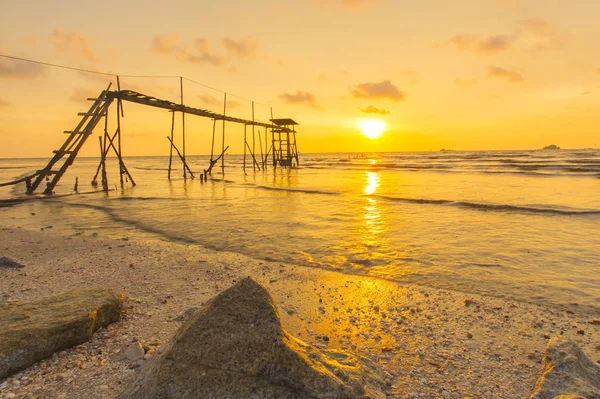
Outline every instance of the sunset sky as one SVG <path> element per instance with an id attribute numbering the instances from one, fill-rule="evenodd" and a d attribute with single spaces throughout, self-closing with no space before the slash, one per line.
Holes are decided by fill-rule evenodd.
<path id="1" fill-rule="evenodd" d="M 534 149 L 553 143 L 565 148 L 597 147 L 600 137 L 600 0 L 422 0 L 325 0 L 285 1 L 264 0 L 178 1 L 53 1 L 3 0 L 0 4 L 0 54 L 122 75 L 182 76 L 220 91 L 185 81 L 184 96 L 186 105 L 222 112 L 223 90 L 228 93 L 228 114 L 251 119 L 251 100 L 255 100 L 256 119 L 267 121 L 272 106 L 275 117 L 291 117 L 299 122 L 299 148 L 300 152 L 461 150 L 490 149 Z M 89 105 L 84 99 L 97 96 L 112 78 L 19 62 L 0 57 L 0 157 L 46 157 L 65 140 L 62 131 L 72 129 Z M 126 103 L 123 136 L 126 155 L 167 155 L 171 118 L 169 112 Z M 123 88 L 179 102 L 179 78 L 122 78 Z M 186 120 L 187 154 L 208 154 L 213 122 L 188 116 Z M 243 126 L 227 124 L 227 142 L 234 154 L 242 151 Z M 368 138 L 359 127 L 367 118 L 382 121 L 388 127 L 378 139 Z M 87 144 L 83 155 L 98 155 L 97 138 Z"/>

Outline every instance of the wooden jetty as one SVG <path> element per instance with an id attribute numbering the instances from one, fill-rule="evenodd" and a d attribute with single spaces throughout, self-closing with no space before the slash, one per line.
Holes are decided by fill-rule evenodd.
<path id="1" fill-rule="evenodd" d="M 108 191 L 108 182 L 106 170 L 106 159 L 111 150 L 117 157 L 119 164 L 120 183 L 129 182 L 135 186 L 135 181 L 126 166 L 122 156 L 121 139 L 121 119 L 124 115 L 123 106 L 124 101 L 167 110 L 173 114 L 172 118 L 171 133 L 167 138 L 170 144 L 168 178 L 171 177 L 173 153 L 174 149 L 183 165 L 183 177 L 195 178 L 186 161 L 185 144 L 185 115 L 191 115 L 213 119 L 212 145 L 209 165 L 200 175 L 201 182 L 206 180 L 219 160 L 224 174 L 224 165 L 225 153 L 230 146 L 225 147 L 225 122 L 244 124 L 244 158 L 243 169 L 246 170 L 247 154 L 252 160 L 253 170 L 265 170 L 271 155 L 273 168 L 289 168 L 299 166 L 295 127 L 299 124 L 291 119 L 272 119 L 268 122 L 259 122 L 254 119 L 254 101 L 252 105 L 252 119 L 245 119 L 227 116 L 225 106 L 222 114 L 185 105 L 183 101 L 183 81 L 180 77 L 181 89 L 181 100 L 179 104 L 130 90 L 121 90 L 119 78 L 117 76 L 117 90 L 110 91 L 112 83 L 95 98 L 87 98 L 92 104 L 88 111 L 79 113 L 82 118 L 75 128 L 64 133 L 69 135 L 61 147 L 53 152 L 53 156 L 45 167 L 30 175 L 14 181 L 0 184 L 2 186 L 26 182 L 26 194 L 33 194 L 45 180 L 44 194 L 51 194 L 63 175 L 75 160 L 80 150 L 100 122 L 104 121 L 104 133 L 99 137 L 100 155 L 100 162 L 92 182 L 94 186 L 98 185 L 97 179 L 100 174 L 103 191 Z M 181 152 L 175 145 L 174 140 L 175 113 L 182 113 L 183 144 Z M 215 149 L 216 121 L 223 121 L 221 154 L 216 157 Z M 109 107 L 116 102 L 116 128 L 114 132 L 108 132 Z M 271 133 L 271 144 L 267 145 L 269 129 Z M 252 137 L 248 141 L 248 130 L 250 126 Z M 260 153 L 256 152 L 257 134 Z M 264 144 L 262 133 L 264 129 Z"/>

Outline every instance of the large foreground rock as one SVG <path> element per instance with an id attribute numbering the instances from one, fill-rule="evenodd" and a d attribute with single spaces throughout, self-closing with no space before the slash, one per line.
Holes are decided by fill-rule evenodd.
<path id="1" fill-rule="evenodd" d="M 6 305 L 0 305 L 0 379 L 29 366 L 40 360 L 51 356 L 54 352 L 80 344 L 89 340 L 93 332 L 99 328 L 119 320 L 123 302 L 123 295 L 107 289 L 86 289 L 65 293 L 35 302 L 10 306 Z"/>
<path id="2" fill-rule="evenodd" d="M 290 336 L 282 329 L 277 312 L 270 296 L 264 287 L 250 278 L 246 278 L 220 294 L 194 313 L 177 332 L 171 341 L 162 348 L 161 353 L 144 366 L 137 381 L 119 396 L 123 399 L 182 398 L 359 398 L 386 396 L 367 386 L 364 375 L 368 370 L 354 358 L 342 352 L 323 353 Z"/>
<path id="3" fill-rule="evenodd" d="M 600 367 L 588 358 L 574 342 L 565 338 L 552 338 L 548 344 L 543 362 L 543 376 L 538 380 L 535 392 L 530 399 L 580 398 L 593 399 L 600 399 Z"/>

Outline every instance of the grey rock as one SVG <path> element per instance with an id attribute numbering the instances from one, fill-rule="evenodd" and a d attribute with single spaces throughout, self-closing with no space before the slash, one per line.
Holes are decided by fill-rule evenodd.
<path id="1" fill-rule="evenodd" d="M 562 337 L 553 337 L 548 343 L 543 361 L 543 375 L 537 382 L 535 391 L 529 399 L 576 399 L 582 397 L 588 399 L 600 399 L 600 367 L 587 357 L 573 341 Z"/>
<path id="2" fill-rule="evenodd" d="M 42 359 L 49 357 L 56 352 L 88 341 L 97 329 L 119 320 L 123 302 L 123 295 L 108 289 L 85 289 L 65 293 L 38 301 L 25 304 L 0 306 L 0 379 L 25 368 Z"/>
<path id="3" fill-rule="evenodd" d="M 0 257 L 0 268 L 13 268 L 13 269 L 26 267 L 25 266 L 7 257 Z"/>
<path id="4" fill-rule="evenodd" d="M 142 345 L 138 342 L 132 344 L 126 349 L 124 353 L 127 359 L 131 361 L 136 361 L 142 359 L 143 359 L 144 355 L 145 355 L 145 351 Z"/>
<path id="5" fill-rule="evenodd" d="M 265 288 L 250 278 L 245 278 L 229 289 L 221 293 L 191 315 L 168 343 L 143 366 L 137 380 L 120 395 L 120 399 L 151 398 L 313 398 L 386 398 L 380 390 L 383 384 L 374 367 L 340 351 L 318 351 L 283 331 L 274 303 Z"/>

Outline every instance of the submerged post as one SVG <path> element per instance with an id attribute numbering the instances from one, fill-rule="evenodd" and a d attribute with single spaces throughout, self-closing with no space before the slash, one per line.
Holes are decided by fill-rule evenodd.
<path id="1" fill-rule="evenodd" d="M 172 163 L 173 151 L 173 147 L 171 144 L 170 149 L 169 161 L 168 172 L 168 178 L 170 181 L 171 175 Z M 170 141 L 173 142 L 174 134 L 175 113 L 175 112 L 176 111 L 171 111 L 172 115 L 172 121 L 171 130 Z"/>
<path id="2" fill-rule="evenodd" d="M 224 162 L 225 156 L 224 158 L 225 146 L 225 125 L 226 111 L 227 97 L 227 93 L 224 93 L 224 101 L 223 118 L 222 139 L 222 157 L 221 159 L 222 173 L 224 176 Z"/>
<path id="3" fill-rule="evenodd" d="M 255 149 L 255 127 L 254 122 L 255 124 L 254 109 L 254 101 L 252 101 L 252 154 L 254 159 Z M 254 161 L 253 168 L 255 171 L 256 169 L 255 164 L 257 163 L 255 162 Z"/>
<path id="4" fill-rule="evenodd" d="M 184 164 L 183 171 L 183 176 L 185 180 L 187 178 L 186 173 L 186 150 L 185 129 L 185 113 L 186 112 L 182 111 L 182 134 L 183 138 L 182 151 L 182 160 Z M 181 103 L 182 107 L 184 104 L 183 89 L 183 79 L 180 75 L 180 87 Z"/>
<path id="5" fill-rule="evenodd" d="M 120 182 L 122 188 L 123 186 L 123 162 L 121 158 L 121 149 L 122 151 L 121 142 L 121 130 L 120 119 L 122 115 L 122 103 L 120 97 L 117 101 L 117 119 L 118 141 L 117 143 L 118 149 L 119 171 L 120 175 Z M 117 88 L 119 92 L 121 89 L 119 76 L 116 77 L 117 83 Z"/>

